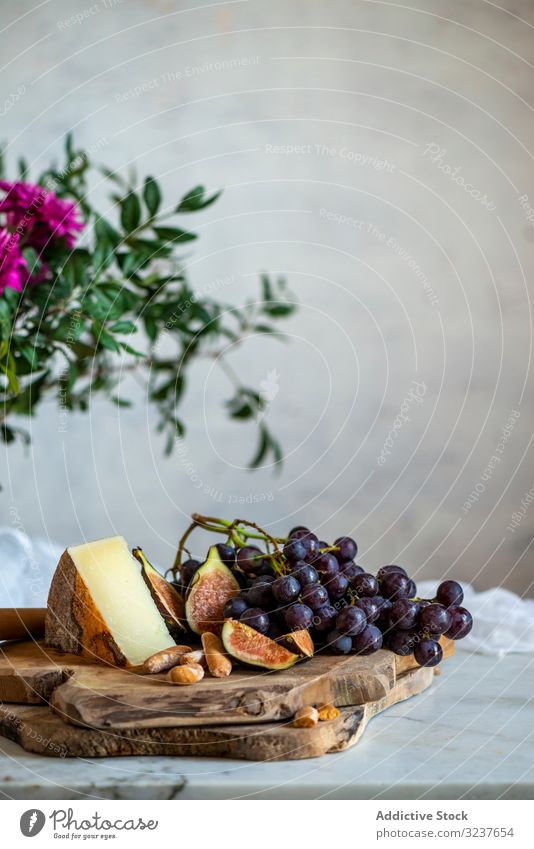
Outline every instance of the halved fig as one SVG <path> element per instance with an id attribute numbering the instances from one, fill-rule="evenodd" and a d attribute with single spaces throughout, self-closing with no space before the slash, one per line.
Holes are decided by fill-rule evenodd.
<path id="1" fill-rule="evenodd" d="M 151 593 L 153 600 L 165 622 L 171 636 L 175 638 L 186 631 L 185 620 L 184 601 L 178 592 L 148 561 L 141 548 L 137 547 L 132 550 L 133 555 L 141 564 L 141 574 Z"/>
<path id="2" fill-rule="evenodd" d="M 224 620 L 224 608 L 226 603 L 240 593 L 240 586 L 230 570 L 222 562 L 216 547 L 212 546 L 209 551 L 207 560 L 194 574 L 186 600 L 185 609 L 187 621 L 192 631 L 199 635 L 207 631 L 220 635 Z"/>
<path id="3" fill-rule="evenodd" d="M 299 656 L 291 652 L 283 646 L 243 623 L 229 618 L 224 624 L 221 636 L 226 651 L 234 658 L 246 664 L 270 670 L 281 670 L 289 668 L 299 660 Z"/>
<path id="4" fill-rule="evenodd" d="M 314 654 L 314 644 L 309 632 L 306 628 L 301 630 L 294 631 L 278 637 L 276 641 L 292 652 L 304 657 L 311 658 Z"/>

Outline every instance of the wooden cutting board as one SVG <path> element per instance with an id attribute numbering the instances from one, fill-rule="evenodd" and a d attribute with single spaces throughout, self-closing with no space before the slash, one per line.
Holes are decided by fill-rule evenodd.
<path id="1" fill-rule="evenodd" d="M 18 743 L 27 751 L 53 757 L 98 757 L 144 755 L 157 756 L 196 756 L 232 758 L 259 761 L 275 761 L 311 758 L 348 749 L 359 741 L 370 719 L 394 704 L 418 694 L 432 684 L 434 669 L 417 668 L 403 674 L 384 697 L 361 706 L 341 708 L 340 715 L 335 721 L 320 723 L 312 729 L 297 729 L 284 722 L 248 725 L 209 726 L 107 730 L 88 729 L 66 724 L 49 707 L 30 705 L 0 705 L 0 734 Z"/>
<path id="2" fill-rule="evenodd" d="M 333 703 L 339 707 L 359 705 L 382 700 L 391 692 L 399 675 L 415 665 L 413 658 L 401 658 L 388 651 L 380 651 L 368 657 L 338 657 L 320 653 L 288 670 L 273 672 L 236 669 L 228 679 L 217 679 L 207 676 L 195 686 L 181 687 L 167 683 L 164 675 L 148 676 L 94 662 L 77 656 L 59 653 L 38 642 L 27 641 L 0 645 L 0 702 L 49 703 L 59 717 L 66 722 L 94 728 L 113 730 L 269 722 L 291 718 L 300 706 Z M 452 641 L 444 641 L 444 657 L 454 652 Z"/>

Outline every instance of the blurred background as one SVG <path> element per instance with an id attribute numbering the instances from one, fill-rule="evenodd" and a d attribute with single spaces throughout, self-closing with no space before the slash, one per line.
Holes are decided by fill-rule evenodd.
<path id="1" fill-rule="evenodd" d="M 531 278 L 534 269 L 533 54 L 534 6 L 527 0 L 415 0 L 410 4 L 356 0 L 235 0 L 213 3 L 142 0 L 23 0 L 2 6 L 2 137 L 6 140 L 8 167 L 24 154 L 36 171 L 60 156 L 66 132 L 109 167 L 154 174 L 171 202 L 197 183 L 225 191 L 218 203 L 193 219 L 200 238 L 186 255 L 192 287 L 236 304 L 257 296 L 262 269 L 285 276 L 300 308 L 285 325 L 285 341 L 254 337 L 229 355 L 232 365 L 249 385 L 275 384 L 265 420 L 284 446 L 284 463 L 278 475 L 269 464 L 252 473 L 246 467 L 257 445 L 255 424 L 229 422 L 222 405 L 232 392 L 227 377 L 208 360 L 195 363 L 181 412 L 189 428 L 184 450 L 166 458 L 142 387 L 126 386 L 136 405 L 125 411 L 98 399 L 87 415 L 72 415 L 60 429 L 56 404 L 48 403 L 31 423 L 32 447 L 2 447 L 0 502 L 4 525 L 66 545 L 119 532 L 167 568 L 192 510 L 223 517 L 248 516 L 277 534 L 304 522 L 328 540 L 348 532 L 359 541 L 359 563 L 372 570 L 387 562 L 400 562 L 418 577 L 461 577 L 480 589 L 498 584 L 532 596 L 534 501 Z"/>

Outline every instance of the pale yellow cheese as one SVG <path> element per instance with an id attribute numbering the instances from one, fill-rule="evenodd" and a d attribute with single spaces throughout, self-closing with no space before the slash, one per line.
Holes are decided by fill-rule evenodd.
<path id="1" fill-rule="evenodd" d="M 123 537 L 118 536 L 71 547 L 67 550 L 101 617 L 120 650 L 132 667 L 141 664 L 151 655 L 170 646 L 174 643 L 162 618 L 142 577 L 139 564 L 131 554 Z"/>

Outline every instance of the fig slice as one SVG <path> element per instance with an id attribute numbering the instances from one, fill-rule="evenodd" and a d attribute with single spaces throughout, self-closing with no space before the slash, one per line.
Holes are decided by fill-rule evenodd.
<path id="1" fill-rule="evenodd" d="M 263 668 L 269 670 L 282 670 L 291 667 L 299 660 L 299 656 L 291 652 L 280 644 L 261 634 L 244 623 L 230 619 L 226 620 L 222 629 L 222 641 L 227 652 L 236 659 L 246 664 Z"/>
<path id="2" fill-rule="evenodd" d="M 183 635 L 186 630 L 184 604 L 182 597 L 172 585 L 153 567 L 144 554 L 141 548 L 137 547 L 132 550 L 133 555 L 141 565 L 142 576 L 150 591 L 152 598 L 165 622 L 170 634 L 174 638 L 179 635 Z"/>
<path id="3" fill-rule="evenodd" d="M 278 637 L 276 641 L 292 652 L 304 657 L 309 658 L 313 657 L 314 653 L 314 644 L 309 632 L 306 628 L 300 630 L 294 631 Z"/>
<path id="4" fill-rule="evenodd" d="M 185 609 L 187 621 L 191 630 L 198 635 L 208 631 L 220 635 L 224 621 L 224 607 L 227 601 L 239 594 L 240 587 L 236 579 L 230 570 L 221 560 L 215 545 L 209 549 L 207 560 L 194 574 L 186 600 Z"/>

